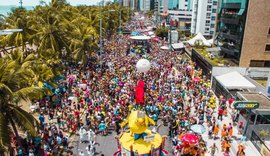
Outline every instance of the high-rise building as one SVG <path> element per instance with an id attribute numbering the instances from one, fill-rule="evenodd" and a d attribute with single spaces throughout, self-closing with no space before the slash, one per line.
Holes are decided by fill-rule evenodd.
<path id="1" fill-rule="evenodd" d="M 180 10 L 192 10 L 192 5 L 194 0 L 179 0 L 179 1 L 178 5 L 179 3 L 178 8 Z"/>
<path id="2" fill-rule="evenodd" d="M 130 6 L 130 2 L 132 1 L 128 0 L 123 0 L 123 6 L 131 7 Z"/>
<path id="3" fill-rule="evenodd" d="M 168 9 L 171 10 L 177 10 L 178 8 L 178 6 L 179 0 L 169 0 L 168 3 Z"/>
<path id="4" fill-rule="evenodd" d="M 151 6 L 150 8 L 151 0 L 144 0 L 144 11 L 150 11 L 150 10 Z"/>
<path id="5" fill-rule="evenodd" d="M 220 48 L 225 57 L 230 57 L 239 62 L 239 66 L 244 67 L 270 67 L 270 5 L 269 0 L 262 0 L 258 1 L 250 0 L 220 0 L 218 11 L 218 19 L 216 31 L 216 43 Z"/>
<path id="6" fill-rule="evenodd" d="M 200 33 L 207 37 L 212 38 L 214 34 L 216 21 L 217 9 L 218 4 L 218 0 L 193 0 L 192 20 L 191 23 L 191 33 L 194 34 Z"/>
<path id="7" fill-rule="evenodd" d="M 178 26 L 181 30 L 190 31 L 192 15 L 192 4 L 193 0 L 178 0 L 178 1 L 177 5 L 176 3 L 177 9 L 168 10 L 168 12 L 173 20 L 177 20 L 175 21 L 178 22 Z M 172 2 L 171 0 L 170 2 Z"/>

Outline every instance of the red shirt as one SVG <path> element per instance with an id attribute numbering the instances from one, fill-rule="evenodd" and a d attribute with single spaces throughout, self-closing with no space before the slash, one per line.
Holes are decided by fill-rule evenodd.
<path id="1" fill-rule="evenodd" d="M 219 109 L 218 112 L 219 115 L 222 115 L 223 114 L 223 110 L 221 109 Z"/>

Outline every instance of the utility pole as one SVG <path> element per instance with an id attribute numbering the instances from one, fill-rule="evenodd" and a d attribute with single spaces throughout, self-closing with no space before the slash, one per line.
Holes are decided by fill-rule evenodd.
<path id="1" fill-rule="evenodd" d="M 22 4 L 23 4 L 22 0 L 19 1 L 20 5 L 20 8 L 22 8 Z"/>

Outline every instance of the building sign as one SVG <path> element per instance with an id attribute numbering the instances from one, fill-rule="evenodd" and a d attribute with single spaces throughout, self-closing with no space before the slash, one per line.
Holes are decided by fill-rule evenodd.
<path id="1" fill-rule="evenodd" d="M 234 108 L 237 109 L 255 109 L 259 108 L 259 103 L 257 102 L 243 101 L 235 101 L 234 104 Z"/>

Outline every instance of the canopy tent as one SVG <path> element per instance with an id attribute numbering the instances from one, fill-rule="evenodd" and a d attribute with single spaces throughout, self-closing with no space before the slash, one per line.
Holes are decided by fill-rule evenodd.
<path id="1" fill-rule="evenodd" d="M 184 45 L 181 41 L 180 43 L 176 43 L 172 44 L 172 48 L 175 50 L 178 49 L 182 49 L 186 47 Z"/>
<path id="2" fill-rule="evenodd" d="M 140 35 L 140 32 L 136 31 L 132 31 L 131 36 L 135 36 Z"/>
<path id="3" fill-rule="evenodd" d="M 149 31 L 148 34 L 150 36 L 154 35 L 156 34 L 152 31 Z"/>
<path id="4" fill-rule="evenodd" d="M 210 47 L 211 46 L 211 42 L 210 44 L 209 41 L 205 39 L 205 37 L 200 33 L 198 33 L 195 37 L 187 41 L 186 42 L 190 44 L 192 46 L 194 46 L 196 41 L 198 40 L 202 40 L 203 45 Z"/>
<path id="5" fill-rule="evenodd" d="M 225 88 L 229 90 L 236 89 L 256 89 L 256 86 L 254 85 L 250 82 L 243 76 L 239 73 L 235 71 L 233 72 L 231 72 L 223 75 L 217 76 L 215 77 L 219 83 L 225 87 Z"/>
<path id="6" fill-rule="evenodd" d="M 130 39 L 137 40 L 148 40 L 152 38 L 148 36 L 133 36 L 129 38 L 132 38 Z"/>
<path id="7" fill-rule="evenodd" d="M 212 45 L 214 41 L 213 37 L 212 39 L 207 40 L 209 44 L 210 43 Z"/>
<path id="8" fill-rule="evenodd" d="M 164 50 L 168 50 L 171 49 L 167 46 L 161 46 L 160 49 Z"/>

